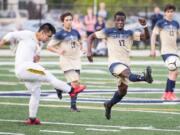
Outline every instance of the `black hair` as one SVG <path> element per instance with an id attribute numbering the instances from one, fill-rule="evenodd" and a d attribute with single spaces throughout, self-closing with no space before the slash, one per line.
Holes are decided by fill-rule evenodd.
<path id="1" fill-rule="evenodd" d="M 114 21 L 116 18 L 116 16 L 124 16 L 126 19 L 126 16 L 124 12 L 120 11 L 119 11 L 115 13 L 114 16 Z"/>
<path id="2" fill-rule="evenodd" d="M 41 25 L 38 31 L 38 32 L 43 31 L 47 32 L 51 31 L 53 35 L 54 34 L 56 33 L 56 31 L 55 27 L 51 24 L 49 23 L 45 23 Z"/>
<path id="3" fill-rule="evenodd" d="M 176 11 L 176 7 L 175 6 L 171 4 L 167 4 L 164 9 L 164 12 L 168 11 L 166 10 L 170 10 L 173 9 L 171 10 Z"/>
<path id="4" fill-rule="evenodd" d="M 70 16 L 73 18 L 73 17 L 72 13 L 68 12 L 65 13 L 63 13 L 60 17 L 60 19 L 63 23 L 65 18 L 65 17 Z"/>

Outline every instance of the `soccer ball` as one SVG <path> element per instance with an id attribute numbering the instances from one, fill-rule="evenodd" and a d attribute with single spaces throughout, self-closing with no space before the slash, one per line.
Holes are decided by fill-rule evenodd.
<path id="1" fill-rule="evenodd" d="M 170 56 L 166 59 L 165 63 L 168 68 L 170 71 L 174 71 L 180 66 L 180 62 L 178 57 L 176 56 Z"/>

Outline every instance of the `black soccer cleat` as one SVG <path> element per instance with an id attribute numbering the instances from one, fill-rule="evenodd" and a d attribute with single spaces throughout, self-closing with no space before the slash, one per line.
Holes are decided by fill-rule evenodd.
<path id="1" fill-rule="evenodd" d="M 62 98 L 62 91 L 58 89 L 55 89 L 58 97 L 61 101 Z"/>
<path id="2" fill-rule="evenodd" d="M 152 83 L 153 82 L 152 71 L 151 67 L 149 66 L 146 67 L 146 72 L 144 74 L 145 81 L 148 83 Z"/>
<path id="3" fill-rule="evenodd" d="M 105 115 L 106 119 L 110 120 L 111 118 L 111 110 L 112 106 L 109 105 L 107 100 L 106 102 L 104 102 L 105 111 Z"/>
<path id="4" fill-rule="evenodd" d="M 70 110 L 72 112 L 80 112 L 80 110 L 76 107 L 71 107 Z"/>

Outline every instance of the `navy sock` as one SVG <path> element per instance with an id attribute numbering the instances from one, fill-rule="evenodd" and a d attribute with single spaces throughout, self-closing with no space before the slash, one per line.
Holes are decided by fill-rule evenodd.
<path id="1" fill-rule="evenodd" d="M 120 102 L 123 97 L 123 96 L 120 95 L 118 91 L 116 91 L 113 96 L 109 103 L 110 103 L 111 107 L 112 106 L 117 103 Z"/>
<path id="2" fill-rule="evenodd" d="M 71 97 L 71 108 L 76 108 L 76 106 L 77 96 L 73 97 Z"/>
<path id="3" fill-rule="evenodd" d="M 129 80 L 133 82 L 141 81 L 145 81 L 145 80 L 144 76 L 131 73 L 129 76 Z"/>
<path id="4" fill-rule="evenodd" d="M 169 92 L 174 92 L 176 81 L 170 80 L 171 79 L 167 79 L 166 88 L 166 90 L 164 91 Z"/>
<path id="5" fill-rule="evenodd" d="M 71 108 L 76 108 L 77 95 L 73 97 L 71 97 Z M 71 86 L 71 83 L 67 83 L 67 84 Z"/>

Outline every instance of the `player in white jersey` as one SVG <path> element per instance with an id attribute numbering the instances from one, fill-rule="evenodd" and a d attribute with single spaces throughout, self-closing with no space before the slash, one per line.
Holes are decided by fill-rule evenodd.
<path id="1" fill-rule="evenodd" d="M 112 106 L 121 101 L 122 98 L 126 95 L 128 87 L 128 80 L 135 82 L 140 81 L 145 81 L 151 84 L 153 80 L 151 74 L 151 67 L 148 66 L 144 75 L 139 75 L 131 73 L 130 66 L 129 54 L 131 46 L 133 42 L 133 40 L 144 40 L 149 38 L 149 33 L 146 25 L 146 21 L 143 19 L 139 19 L 140 24 L 144 27 L 144 33 L 136 32 L 134 32 L 130 30 L 124 30 L 124 26 L 126 18 L 126 15 L 122 12 L 118 12 L 114 15 L 114 19 L 115 27 L 111 28 L 104 29 L 100 31 L 96 32 L 92 34 L 88 37 L 88 59 L 91 63 L 93 61 L 91 49 L 93 44 L 92 44 L 94 39 L 97 38 L 104 39 L 104 37 L 107 41 L 108 54 L 109 70 L 110 71 L 112 75 L 116 77 L 118 82 L 118 89 L 115 93 L 111 100 L 108 101 L 104 103 L 105 111 L 105 115 L 107 119 L 111 119 L 111 110 Z"/>
<path id="2" fill-rule="evenodd" d="M 44 69 L 41 65 L 36 62 L 38 62 L 40 58 L 39 54 L 41 49 L 41 43 L 47 42 L 55 32 L 55 28 L 50 24 L 48 23 L 44 23 L 46 24 L 41 25 L 38 32 L 34 32 L 28 31 L 27 30 L 21 31 L 11 32 L 4 36 L 2 40 L 0 42 L 0 47 L 8 43 L 11 44 L 11 42 L 16 42 L 17 46 L 15 58 L 15 73 L 18 79 L 24 82 L 27 89 L 30 91 L 31 95 L 29 103 L 29 118 L 24 122 L 29 125 L 33 125 L 40 124 L 40 120 L 36 117 L 38 109 L 40 97 L 40 92 L 41 82 L 49 82 L 54 88 L 62 90 L 70 94 L 70 96 L 73 96 L 83 90 L 82 88 L 73 85 L 71 86 L 67 85 L 66 83 L 58 79 L 48 71 Z"/>
<path id="3" fill-rule="evenodd" d="M 78 31 L 74 29 L 72 29 L 72 25 L 73 15 L 69 12 L 67 12 L 61 15 L 61 20 L 63 24 L 63 29 L 57 32 L 53 38 L 49 43 L 47 47 L 48 50 L 53 52 L 59 55 L 60 57 L 60 63 L 59 63 L 61 68 L 64 72 L 65 77 L 68 83 L 72 83 L 75 85 L 80 86 L 85 88 L 85 86 L 84 85 L 80 85 L 80 77 L 81 61 L 80 54 L 82 46 L 80 40 L 80 35 Z M 77 96 L 73 96 L 75 97 L 71 97 L 71 111 L 79 112 L 79 109 L 77 109 L 76 100 L 77 102 Z"/>
<path id="4" fill-rule="evenodd" d="M 178 50 L 177 45 L 177 38 L 180 34 L 180 27 L 178 22 L 174 20 L 173 21 L 173 16 L 176 9 L 177 8 L 173 5 L 169 4 L 165 6 L 164 11 L 164 19 L 158 21 L 155 26 L 152 33 L 151 40 L 151 56 L 156 56 L 155 42 L 156 42 L 157 35 L 160 35 L 161 45 L 161 54 L 164 61 L 169 70 L 168 79 L 167 79 L 165 91 L 162 97 L 163 100 L 173 100 L 177 99 L 175 94 L 174 93 L 175 86 L 176 80 L 178 76 L 178 68 L 172 69 L 169 66 L 170 59 L 175 58 L 176 61 L 175 66 L 179 67 L 178 63 L 180 63 L 179 60 Z"/>

